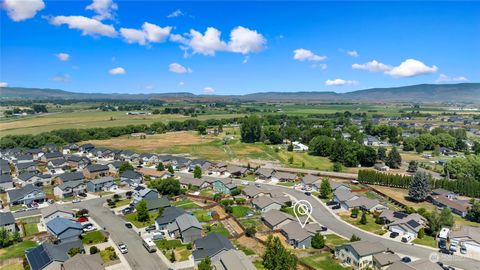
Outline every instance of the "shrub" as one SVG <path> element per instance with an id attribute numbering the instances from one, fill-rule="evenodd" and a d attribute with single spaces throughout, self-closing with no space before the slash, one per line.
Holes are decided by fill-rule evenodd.
<path id="1" fill-rule="evenodd" d="M 95 254 L 99 252 L 99 249 L 95 246 L 91 246 L 90 249 L 90 254 Z"/>

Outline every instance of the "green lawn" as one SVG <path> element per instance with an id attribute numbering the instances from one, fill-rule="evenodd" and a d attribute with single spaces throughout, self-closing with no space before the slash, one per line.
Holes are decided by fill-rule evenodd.
<path id="1" fill-rule="evenodd" d="M 295 185 L 295 183 L 293 182 L 280 182 L 276 184 L 279 185 L 288 187 L 291 187 Z"/>
<path id="2" fill-rule="evenodd" d="M 158 249 L 163 250 L 165 250 L 174 249 L 183 245 L 181 241 L 179 240 L 172 240 L 160 239 L 162 240 L 158 240 L 154 241 Z"/>
<path id="3" fill-rule="evenodd" d="M 18 263 L 17 263 L 6 265 L 2 267 L 0 267 L 0 270 L 24 270 L 23 264 L 20 262 Z"/>
<path id="4" fill-rule="evenodd" d="M 329 235 L 325 235 L 325 245 L 333 249 L 335 248 L 335 246 L 343 244 L 349 242 L 349 240 L 343 238 L 335 234 L 327 234 Z"/>
<path id="5" fill-rule="evenodd" d="M 188 199 L 186 199 L 184 200 L 178 201 L 173 203 L 172 205 L 175 206 L 185 209 L 196 209 L 200 208 L 200 206 L 194 202 Z"/>
<path id="6" fill-rule="evenodd" d="M 10 206 L 10 211 L 13 212 L 21 209 L 25 209 L 28 208 L 24 205 L 23 205 L 19 204 L 21 205 L 16 205 Z"/>
<path id="7" fill-rule="evenodd" d="M 194 211 L 193 214 L 198 220 L 200 222 L 207 222 L 213 219 L 212 218 L 208 213 L 209 211 L 203 209 L 199 209 L 199 210 Z"/>
<path id="8" fill-rule="evenodd" d="M 240 178 L 240 179 L 250 181 L 256 181 L 256 176 L 253 174 L 249 174 L 245 176 Z"/>
<path id="9" fill-rule="evenodd" d="M 252 210 L 248 207 L 244 206 L 232 206 L 232 215 L 237 218 L 244 217 L 246 216 L 247 212 L 251 211 Z"/>
<path id="10" fill-rule="evenodd" d="M 301 261 L 314 268 L 320 270 L 347 270 L 351 268 L 348 268 L 342 267 L 338 262 L 331 258 L 331 254 L 329 253 L 322 253 L 322 254 L 311 256 L 304 257 L 300 258 Z"/>
<path id="11" fill-rule="evenodd" d="M 222 235 L 226 237 L 228 237 L 230 236 L 229 231 L 222 225 L 224 224 L 218 223 L 214 223 L 216 224 L 212 224 L 210 228 L 210 232 L 215 232 Z"/>
<path id="12" fill-rule="evenodd" d="M 148 226 L 154 224 L 155 220 L 158 215 L 158 212 L 154 211 L 152 211 L 149 213 L 150 219 L 144 222 L 141 222 L 137 220 L 137 213 L 132 213 L 124 215 L 124 219 L 127 221 L 132 223 L 135 227 L 139 228 L 143 228 Z"/>
<path id="13" fill-rule="evenodd" d="M 254 251 L 247 247 L 240 244 L 236 242 L 235 241 L 235 246 L 240 250 L 244 252 L 247 256 L 257 254 Z"/>
<path id="14" fill-rule="evenodd" d="M 95 195 L 100 196 L 105 196 L 109 195 L 114 194 L 114 192 L 102 191 L 94 193 Z"/>
<path id="15" fill-rule="evenodd" d="M 382 225 L 378 224 L 375 223 L 375 219 L 373 218 L 371 214 L 367 214 L 367 224 L 360 224 L 361 217 L 362 213 L 360 211 L 357 218 L 352 218 L 351 219 L 350 214 L 341 214 L 340 217 L 345 221 L 359 228 L 377 234 L 382 235 L 386 232 L 383 228 L 382 230 Z"/>
<path id="16" fill-rule="evenodd" d="M 201 190 L 199 195 L 202 196 L 212 198 L 215 193 L 212 190 L 208 189 L 203 189 Z"/>
<path id="17" fill-rule="evenodd" d="M 85 244 L 94 244 L 103 243 L 105 238 L 105 236 L 102 231 L 91 231 L 93 232 L 89 232 L 83 235 L 82 243 Z"/>
<path id="18" fill-rule="evenodd" d="M 26 250 L 37 246 L 37 244 L 35 241 L 31 241 L 27 240 L 27 241 L 20 242 L 8 247 L 0 249 L 0 260 L 4 260 L 12 258 L 20 257 L 24 255 L 25 251 Z"/>
<path id="19" fill-rule="evenodd" d="M 132 200 L 130 199 L 122 199 L 118 201 L 115 204 L 114 208 L 124 206 L 130 204 Z"/>
<path id="20" fill-rule="evenodd" d="M 24 224 L 24 236 L 29 236 L 39 233 L 37 223 L 28 223 Z"/>
<path id="21" fill-rule="evenodd" d="M 101 251 L 100 250 L 100 255 L 103 261 L 103 262 L 107 263 L 105 262 L 113 261 L 118 259 L 118 256 L 115 251 L 113 247 L 110 246 L 105 249 Z"/>
<path id="22" fill-rule="evenodd" d="M 257 260 L 259 261 L 254 261 L 253 263 L 257 270 L 265 270 L 265 267 L 263 265 L 261 260 Z"/>
<path id="23" fill-rule="evenodd" d="M 435 248 L 437 248 L 437 242 L 434 237 L 426 235 L 421 239 L 417 238 L 412 241 L 412 242 L 416 244 L 423 245 Z"/>

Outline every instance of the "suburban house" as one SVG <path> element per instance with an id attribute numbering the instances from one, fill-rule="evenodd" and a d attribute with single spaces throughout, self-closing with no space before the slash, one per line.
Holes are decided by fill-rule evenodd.
<path id="1" fill-rule="evenodd" d="M 443 188 L 432 189 L 431 194 L 433 196 L 444 196 L 451 200 L 455 199 L 457 198 L 457 194 L 448 190 L 442 189 Z"/>
<path id="2" fill-rule="evenodd" d="M 91 162 L 87 157 L 75 155 L 72 155 L 67 157 L 67 162 L 69 166 L 69 167 L 73 168 L 82 169 L 88 165 L 92 163 Z"/>
<path id="3" fill-rule="evenodd" d="M 370 211 L 368 212 L 381 211 L 387 209 L 387 207 L 386 206 L 381 204 L 377 199 L 370 199 L 366 197 L 361 196 L 356 199 L 346 201 L 345 204 L 348 208 L 348 209 L 357 208 L 363 211 Z"/>
<path id="4" fill-rule="evenodd" d="M 194 243 L 195 248 L 192 253 L 194 260 L 196 264 L 203 260 L 207 256 L 214 262 L 218 261 L 220 257 L 225 252 L 235 249 L 231 242 L 225 237 L 217 233 L 211 233 L 206 236 L 202 238 L 195 240 Z"/>
<path id="5" fill-rule="evenodd" d="M 278 210 L 280 210 L 283 204 L 284 203 L 279 202 L 272 198 L 268 196 L 260 196 L 253 199 L 252 200 L 252 205 L 254 209 L 263 213 L 267 212 L 273 209 Z"/>
<path id="6" fill-rule="evenodd" d="M 347 204 L 348 201 L 352 201 L 357 199 L 360 197 L 354 193 L 353 193 L 348 190 L 338 189 L 333 192 L 333 200 L 339 203 L 340 203 L 340 205 L 343 209 L 348 210 L 349 208 Z"/>
<path id="7" fill-rule="evenodd" d="M 169 172 L 167 170 L 159 171 L 153 168 L 141 168 L 136 171 L 139 173 L 144 177 L 150 177 L 150 179 L 166 179 L 172 177 L 173 175 Z"/>
<path id="8" fill-rule="evenodd" d="M 247 185 L 242 191 L 243 194 L 250 198 L 254 198 L 268 194 L 267 191 L 264 190 L 252 185 Z"/>
<path id="9" fill-rule="evenodd" d="M 91 164 L 83 168 L 83 173 L 86 179 L 93 179 L 97 177 L 101 177 L 106 176 L 109 174 L 109 168 L 107 165 L 99 164 Z"/>
<path id="10" fill-rule="evenodd" d="M 107 165 L 109 168 L 109 173 L 113 175 L 117 175 L 119 172 L 120 167 L 123 163 L 123 162 L 119 160 L 115 160 Z"/>
<path id="11" fill-rule="evenodd" d="M 18 182 L 19 183 L 23 186 L 28 185 L 26 184 L 31 184 L 39 186 L 42 186 L 46 184 L 48 185 L 51 184 L 52 176 L 49 174 L 43 174 L 35 172 L 24 172 L 17 176 Z"/>
<path id="12" fill-rule="evenodd" d="M 155 225 L 157 230 L 162 230 L 166 229 L 168 225 L 174 222 L 180 216 L 186 213 L 187 212 L 183 209 L 178 207 L 170 206 L 171 207 L 166 207 L 163 211 L 162 215 L 155 220 Z"/>
<path id="13" fill-rule="evenodd" d="M 294 221 L 282 226 L 280 231 L 283 236 L 287 239 L 287 243 L 296 248 L 310 248 L 311 246 L 312 233 L 303 228 L 302 227 L 298 222 Z"/>
<path id="14" fill-rule="evenodd" d="M 136 204 L 142 200 L 146 200 L 146 201 L 158 198 L 159 196 L 159 194 L 157 190 L 154 190 L 143 186 L 139 186 L 135 188 L 133 194 L 132 193 L 133 203 Z"/>
<path id="15" fill-rule="evenodd" d="M 46 207 L 40 209 L 44 224 L 53 219 L 59 217 L 67 219 L 72 219 L 74 218 L 74 214 L 72 211 L 63 209 L 58 206 L 57 204 L 53 204 L 53 205 Z"/>
<path id="16" fill-rule="evenodd" d="M 31 184 L 30 184 L 18 189 L 12 189 L 7 191 L 7 193 L 10 205 L 14 205 L 21 204 L 29 205 L 33 203 L 40 203 L 44 202 L 46 198 L 45 194 L 42 189 L 35 186 Z"/>
<path id="17" fill-rule="evenodd" d="M 215 180 L 215 179 L 207 177 L 203 177 L 200 179 L 191 177 L 191 176 L 182 175 L 179 180 L 180 184 L 182 188 L 196 187 L 200 189 L 206 188 L 211 186 L 211 185 Z"/>
<path id="18" fill-rule="evenodd" d="M 389 171 L 390 169 L 391 168 L 383 163 L 376 163 L 375 165 L 374 163 L 374 168 L 379 171 Z"/>
<path id="19" fill-rule="evenodd" d="M 452 212 L 462 217 L 465 217 L 468 212 L 469 202 L 467 201 L 462 201 L 453 199 L 449 199 L 447 196 L 443 195 L 433 195 L 435 196 L 431 196 L 431 200 L 434 205 L 441 207 L 445 207 L 449 208 Z"/>
<path id="20" fill-rule="evenodd" d="M 273 178 L 281 182 L 292 182 L 296 180 L 297 179 L 297 175 L 292 173 L 282 172 L 278 172 L 278 170 L 272 178 Z"/>
<path id="21" fill-rule="evenodd" d="M 45 153 L 42 157 L 41 155 L 40 161 L 46 164 L 51 161 L 59 159 L 64 159 L 64 157 L 62 153 L 60 152 L 52 152 L 48 153 Z"/>
<path id="22" fill-rule="evenodd" d="M 292 143 L 293 147 L 293 151 L 300 152 L 308 151 L 309 147 L 297 141 L 293 141 Z"/>
<path id="23" fill-rule="evenodd" d="M 14 188 L 13 180 L 10 174 L 0 174 L 0 191 L 3 191 Z"/>
<path id="24" fill-rule="evenodd" d="M 233 165 L 228 165 L 227 168 L 228 173 L 229 171 L 230 177 L 232 177 L 239 178 L 244 176 L 247 174 L 248 170 L 247 168 Z"/>
<path id="25" fill-rule="evenodd" d="M 168 198 L 166 197 L 158 197 L 156 198 L 144 200 L 146 201 L 148 211 L 158 210 L 160 208 L 164 208 L 170 206 L 170 202 Z"/>
<path id="26" fill-rule="evenodd" d="M 304 187 L 309 188 L 313 188 L 313 184 L 318 181 L 320 181 L 319 177 L 314 175 L 308 174 L 301 178 L 301 183 Z"/>
<path id="27" fill-rule="evenodd" d="M 69 172 L 62 174 L 57 177 L 58 181 L 58 182 L 63 183 L 67 182 L 72 181 L 84 180 L 85 178 L 83 173 L 81 172 Z"/>
<path id="28" fill-rule="evenodd" d="M 426 227 L 426 221 L 424 218 L 417 214 L 411 214 L 401 219 L 395 221 L 387 225 L 390 232 L 396 232 L 400 234 L 398 235 L 405 236 L 409 236 L 413 239 L 417 238 L 418 234 L 418 232 L 422 229 Z"/>
<path id="29" fill-rule="evenodd" d="M 87 153 L 95 148 L 93 144 L 89 143 L 81 145 L 80 145 L 78 150 L 81 152 L 85 154 Z"/>
<path id="30" fill-rule="evenodd" d="M 258 179 L 263 180 L 271 180 L 273 176 L 274 178 L 275 172 L 275 170 L 267 168 L 259 168 L 255 171 L 255 175 L 256 175 Z"/>
<path id="31" fill-rule="evenodd" d="M 37 166 L 36 162 L 26 162 L 24 163 L 15 163 L 15 170 L 17 174 L 17 175 L 23 172 L 36 172 L 38 171 L 36 166 Z"/>
<path id="32" fill-rule="evenodd" d="M 1 175 L 6 174 L 11 174 L 11 171 L 10 164 L 7 160 L 1 159 L 0 160 L 0 173 Z"/>
<path id="33" fill-rule="evenodd" d="M 452 241 L 457 241 L 461 243 L 461 245 L 465 246 L 468 253 L 469 252 L 476 252 L 478 255 L 480 252 L 480 229 L 479 227 L 467 226 L 462 226 L 460 230 L 456 231 L 451 231 L 449 237 L 451 242 Z"/>
<path id="34" fill-rule="evenodd" d="M 155 164 L 159 162 L 159 159 L 157 155 L 149 153 L 143 153 L 139 155 L 139 160 L 144 164 Z"/>
<path id="35" fill-rule="evenodd" d="M 438 264 L 426 259 L 418 259 L 420 260 L 413 261 L 407 264 L 400 261 L 394 263 L 385 269 L 388 270 L 441 270 L 445 269 Z"/>
<path id="36" fill-rule="evenodd" d="M 73 241 L 78 240 L 83 231 L 83 228 L 81 224 L 73 220 L 61 217 L 56 217 L 45 223 L 48 232 L 57 239 L 61 243 Z"/>
<path id="37" fill-rule="evenodd" d="M 95 253 L 97 254 L 90 255 L 82 254 L 78 254 L 73 257 L 70 258 L 62 264 L 61 269 L 62 270 L 74 270 L 78 269 L 87 270 L 101 270 L 105 269 L 105 266 L 103 261 L 99 253 Z"/>
<path id="38" fill-rule="evenodd" d="M 343 263 L 348 265 L 357 270 L 373 268 L 373 255 L 386 252 L 388 250 L 379 242 L 374 243 L 366 241 L 357 241 L 340 245 L 335 247 L 335 257 Z"/>
<path id="39" fill-rule="evenodd" d="M 117 186 L 115 182 L 114 183 L 114 178 L 109 176 L 105 176 L 107 177 L 103 177 L 89 181 L 87 183 L 86 187 L 89 192 L 112 191 L 117 190 Z"/>
<path id="40" fill-rule="evenodd" d="M 231 194 L 232 191 L 238 187 L 233 183 L 231 179 L 227 179 L 225 178 L 223 179 L 219 179 L 213 182 L 212 186 L 214 191 L 219 193 L 230 194 Z"/>
<path id="41" fill-rule="evenodd" d="M 330 186 L 332 190 L 332 192 L 334 192 L 338 190 L 350 191 L 351 190 L 349 186 L 348 185 L 344 183 L 338 182 L 331 180 L 329 180 Z"/>
<path id="42" fill-rule="evenodd" d="M 278 210 L 271 210 L 263 214 L 261 219 L 263 220 L 266 226 L 273 230 L 277 230 L 281 228 L 283 226 L 290 222 L 295 221 L 295 218 L 292 216 Z"/>
<path id="43" fill-rule="evenodd" d="M 8 212 L 0 212 L 0 228 L 4 229 L 8 232 L 9 232 L 13 233 L 17 231 L 16 222 L 15 224 L 15 219 L 12 213 L 10 211 Z"/>
<path id="44" fill-rule="evenodd" d="M 228 170 L 227 165 L 226 163 L 221 162 L 209 167 L 209 174 L 211 175 L 218 176 L 227 175 L 225 176 L 230 176 L 230 174 Z"/>
<path id="45" fill-rule="evenodd" d="M 190 172 L 194 170 L 196 166 L 198 166 L 202 169 L 202 173 L 205 173 L 212 165 L 213 164 L 206 160 L 195 159 L 197 160 L 192 160 L 189 165 L 188 170 Z"/>
<path id="46" fill-rule="evenodd" d="M 120 178 L 121 182 L 126 184 L 132 187 L 136 187 L 137 186 L 141 183 L 143 178 L 141 174 L 137 172 L 130 170 L 125 170 L 120 176 Z"/>
<path id="47" fill-rule="evenodd" d="M 395 263 L 400 261 L 401 259 L 398 255 L 392 252 L 384 252 L 382 253 L 378 253 L 373 255 L 373 269 L 379 270 L 383 270 Z"/>
<path id="48" fill-rule="evenodd" d="M 167 231 L 172 238 L 181 238 L 183 243 L 192 242 L 202 237 L 202 226 L 199 222 L 195 216 L 186 213 L 179 216 L 171 223 L 166 226 Z"/>
<path id="49" fill-rule="evenodd" d="M 81 193 L 85 193 L 87 187 L 86 183 L 82 180 L 78 180 L 76 181 L 71 181 L 63 183 L 55 187 L 54 187 L 53 191 L 54 195 L 61 198 L 65 198 L 75 196 Z"/>
<path id="50" fill-rule="evenodd" d="M 73 143 L 68 145 L 67 145 L 63 147 L 62 152 L 64 154 L 71 154 L 73 152 L 77 152 L 79 150 L 79 146 L 77 144 Z"/>
<path id="51" fill-rule="evenodd" d="M 246 255 L 242 252 L 234 249 L 230 249 L 230 250 L 223 252 L 218 256 L 218 260 L 212 263 L 212 264 L 216 270 L 255 270 L 257 269 Z"/>
<path id="52" fill-rule="evenodd" d="M 29 249 L 25 251 L 26 258 L 29 264 L 31 270 L 40 270 L 44 269 L 51 270 L 56 270 L 61 269 L 61 265 L 69 259 L 68 251 L 73 248 L 78 248 L 83 251 L 83 245 L 80 239 L 75 241 L 67 242 L 66 243 L 54 244 L 47 242 L 42 243 L 36 247 Z"/>

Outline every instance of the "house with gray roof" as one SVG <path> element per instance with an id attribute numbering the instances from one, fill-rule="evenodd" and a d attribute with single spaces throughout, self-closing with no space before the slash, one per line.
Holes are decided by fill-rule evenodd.
<path id="1" fill-rule="evenodd" d="M 36 172 L 38 171 L 36 162 L 26 162 L 24 163 L 16 163 L 14 164 L 16 173 L 19 174 L 25 172 Z"/>
<path id="2" fill-rule="evenodd" d="M 349 209 L 349 208 L 346 202 L 348 201 L 355 200 L 359 198 L 359 196 L 349 191 L 349 190 L 338 189 L 333 192 L 333 200 L 339 203 L 340 203 L 341 208 L 346 210 Z"/>
<path id="3" fill-rule="evenodd" d="M 279 202 L 272 198 L 268 196 L 260 196 L 253 199 L 252 200 L 252 205 L 254 209 L 263 213 L 267 212 L 273 209 L 276 210 L 280 210 L 283 204 L 284 203 Z"/>
<path id="4" fill-rule="evenodd" d="M 181 175 L 179 179 L 180 185 L 184 188 L 197 187 L 195 188 L 201 189 L 206 188 L 211 186 L 211 184 L 216 180 L 214 179 L 206 176 L 199 179 L 193 177 L 189 175 Z"/>
<path id="5" fill-rule="evenodd" d="M 220 270 L 255 270 L 257 269 L 250 260 L 243 252 L 238 250 L 231 249 L 224 252 L 219 256 L 217 261 L 212 262 L 212 264 L 215 268 L 213 269 Z"/>
<path id="6" fill-rule="evenodd" d="M 83 174 L 84 173 L 80 171 L 78 172 L 69 172 L 59 175 L 57 178 L 61 184 L 66 182 L 73 181 L 84 180 L 85 178 Z"/>
<path id="7" fill-rule="evenodd" d="M 162 230 L 166 229 L 168 225 L 174 222 L 180 216 L 186 213 L 187 212 L 183 209 L 178 207 L 170 206 L 171 207 L 167 207 L 163 210 L 162 215 L 155 220 L 155 225 L 157 230 Z"/>
<path id="8" fill-rule="evenodd" d="M 65 209 L 66 208 L 61 207 L 57 204 L 53 204 L 47 207 L 41 208 L 40 207 L 41 216 L 42 214 L 43 222 L 44 224 L 53 219 L 59 217 L 67 219 L 74 219 L 74 215 L 73 211 Z"/>
<path id="9" fill-rule="evenodd" d="M 133 187 L 137 186 L 142 182 L 143 178 L 141 174 L 135 171 L 131 170 L 127 170 L 120 174 L 120 178 L 121 182 Z"/>
<path id="10" fill-rule="evenodd" d="M 346 201 L 345 204 L 348 208 L 349 209 L 357 208 L 363 211 L 368 211 L 372 212 L 377 211 L 382 211 L 388 208 L 386 206 L 381 204 L 377 199 L 370 199 L 366 197 L 361 196 L 356 199 Z"/>
<path id="11" fill-rule="evenodd" d="M 212 262 L 218 261 L 220 257 L 224 252 L 235 249 L 231 242 L 224 236 L 217 233 L 211 233 L 206 236 L 202 238 L 195 240 L 194 243 L 195 248 L 192 253 L 195 263 L 197 264 L 201 261 L 207 256 L 212 260 Z"/>
<path id="12" fill-rule="evenodd" d="M 159 194 L 157 190 L 155 190 L 142 186 L 138 186 L 134 191 L 132 195 L 134 205 L 135 204 L 136 204 L 142 200 L 146 200 L 147 201 L 153 199 L 155 199 L 159 197 Z"/>
<path id="13" fill-rule="evenodd" d="M 11 174 L 11 170 L 9 161 L 2 159 L 0 159 L 0 175 L 7 174 Z"/>
<path id="14" fill-rule="evenodd" d="M 31 270 L 54 269 L 61 269 L 61 264 L 69 259 L 68 251 L 73 248 L 78 248 L 83 251 L 83 244 L 79 239 L 74 241 L 57 244 L 54 244 L 47 242 L 42 243 L 36 247 L 29 249 L 25 251 L 26 258 L 29 264 Z"/>
<path id="15" fill-rule="evenodd" d="M 36 172 L 24 172 L 17 176 L 18 182 L 19 183 L 23 186 L 28 185 L 26 184 L 31 184 L 39 186 L 47 185 L 51 184 L 52 176 L 53 175 L 48 174 L 44 174 Z"/>
<path id="16" fill-rule="evenodd" d="M 236 184 L 233 183 L 231 179 L 225 178 L 221 178 L 223 179 L 219 179 L 213 182 L 212 186 L 214 191 L 218 193 L 231 194 L 231 192 L 237 188 Z"/>
<path id="17" fill-rule="evenodd" d="M 297 175 L 292 173 L 285 172 L 281 172 L 277 171 L 274 175 L 274 177 L 272 177 L 281 182 L 292 182 L 296 180 L 297 179 Z"/>
<path id="18" fill-rule="evenodd" d="M 421 259 L 408 263 L 404 263 L 400 261 L 394 263 L 385 269 L 388 270 L 443 270 L 443 268 L 439 265 L 438 264 L 426 259 Z"/>
<path id="19" fill-rule="evenodd" d="M 449 237 L 451 242 L 453 240 L 460 242 L 466 249 L 468 253 L 469 252 L 472 251 L 478 253 L 476 254 L 480 254 L 480 229 L 479 227 L 467 226 L 463 226 L 459 229 L 461 230 L 451 231 Z"/>
<path id="20" fill-rule="evenodd" d="M 13 180 L 11 175 L 9 174 L 0 174 L 0 191 L 3 191 L 14 188 Z"/>
<path id="21" fill-rule="evenodd" d="M 396 254 L 392 252 L 384 252 L 382 253 L 378 253 L 373 255 L 373 263 L 374 269 L 384 269 L 396 262 L 399 262 L 401 258 Z"/>
<path id="22" fill-rule="evenodd" d="M 101 164 L 90 164 L 83 168 L 83 173 L 86 179 L 93 179 L 97 177 L 101 177 L 106 176 L 109 174 L 109 168 L 107 165 Z"/>
<path id="23" fill-rule="evenodd" d="M 60 152 L 48 152 L 50 153 L 45 153 L 40 159 L 43 163 L 47 163 L 54 160 L 60 159 L 64 159 L 64 157 L 62 153 Z"/>
<path id="24" fill-rule="evenodd" d="M 90 192 L 111 191 L 116 190 L 117 186 L 115 182 L 114 183 L 114 178 L 109 176 L 105 176 L 107 177 L 103 177 L 96 179 L 91 180 L 87 182 L 87 186 L 86 187 L 89 192 Z"/>
<path id="25" fill-rule="evenodd" d="M 293 221 L 281 227 L 280 231 L 283 236 L 285 236 L 287 243 L 296 248 L 310 248 L 311 246 L 312 233 L 311 233 L 301 226 L 298 222 L 294 221 Z"/>
<path id="26" fill-rule="evenodd" d="M 61 270 L 75 270 L 79 269 L 86 270 L 101 270 L 105 269 L 104 263 L 99 253 L 97 253 L 92 255 L 82 254 L 78 254 L 64 262 Z"/>
<path id="27" fill-rule="evenodd" d="M 61 198 L 65 198 L 75 196 L 82 193 L 86 193 L 87 184 L 82 180 L 78 180 L 76 181 L 71 181 L 63 183 L 55 187 L 54 187 L 53 191 L 54 195 L 59 197 Z"/>
<path id="28" fill-rule="evenodd" d="M 258 179 L 263 180 L 271 180 L 274 176 L 276 171 L 272 169 L 266 168 L 259 168 L 255 171 L 255 175 L 256 175 Z"/>
<path id="29" fill-rule="evenodd" d="M 2 228 L 9 232 L 13 233 L 17 231 L 15 220 L 15 219 L 12 213 L 10 211 L 8 212 L 0 212 L 0 228 Z"/>
<path id="30" fill-rule="evenodd" d="M 335 257 L 339 260 L 344 264 L 348 265 L 354 269 L 362 269 L 373 268 L 373 255 L 386 252 L 388 250 L 379 242 L 357 241 L 340 245 L 335 247 Z"/>
<path id="31" fill-rule="evenodd" d="M 296 220 L 294 217 L 278 210 L 270 210 L 269 212 L 263 213 L 261 218 L 264 222 L 266 226 L 273 230 L 277 230 L 288 223 Z"/>
<path id="32" fill-rule="evenodd" d="M 46 197 L 46 196 L 42 189 L 35 186 L 31 184 L 30 184 L 18 189 L 12 189 L 7 191 L 7 193 L 10 205 L 15 205 L 22 204 L 29 205 L 35 202 L 36 203 L 41 203 L 45 201 Z"/>
<path id="33" fill-rule="evenodd" d="M 82 169 L 91 163 L 90 159 L 88 157 L 76 155 L 71 155 L 67 157 L 67 161 L 68 165 L 72 168 Z"/>
<path id="34" fill-rule="evenodd" d="M 163 196 L 161 197 L 154 198 L 152 199 L 148 199 L 144 201 L 146 202 L 148 211 L 152 211 L 157 210 L 160 208 L 164 208 L 170 206 L 170 202 L 168 198 Z"/>
<path id="35" fill-rule="evenodd" d="M 307 174 L 301 178 L 301 183 L 305 186 L 303 187 L 308 187 L 312 188 L 314 183 L 320 181 L 320 178 L 317 176 L 311 174 Z"/>
<path id="36" fill-rule="evenodd" d="M 248 173 L 248 169 L 247 168 L 234 165 L 227 165 L 227 167 L 226 168 L 230 176 L 231 177 L 235 178 L 239 178 L 244 176 Z"/>
<path id="37" fill-rule="evenodd" d="M 83 231 L 83 228 L 81 224 L 73 220 L 61 217 L 56 217 L 46 222 L 46 228 L 49 233 L 53 236 L 60 242 L 68 242 L 78 240 Z"/>
<path id="38" fill-rule="evenodd" d="M 398 235 L 405 236 L 409 236 L 413 239 L 417 238 L 418 234 L 418 232 L 422 229 L 426 227 L 426 219 L 421 216 L 417 214 L 411 214 L 402 219 L 397 220 L 387 225 L 390 232 L 396 232 L 400 234 Z"/>
<path id="39" fill-rule="evenodd" d="M 195 216 L 186 213 L 179 216 L 171 223 L 166 226 L 167 231 L 172 238 L 180 238 L 185 243 L 192 242 L 202 237 L 202 226 L 199 222 Z"/>

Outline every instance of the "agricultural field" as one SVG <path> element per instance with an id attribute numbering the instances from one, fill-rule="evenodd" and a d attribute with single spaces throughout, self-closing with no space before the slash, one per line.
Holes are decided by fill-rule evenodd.
<path id="1" fill-rule="evenodd" d="M 181 121 L 192 118 L 188 116 L 171 114 L 145 115 L 128 115 L 124 112 L 117 111 L 113 112 L 107 112 L 96 110 L 87 110 L 85 111 L 63 112 L 48 113 L 48 114 L 18 118 L 4 119 L 0 120 L 0 130 L 2 130 L 0 136 L 26 134 L 36 134 L 57 129 L 82 128 L 89 128 L 100 127 L 102 128 L 131 125 L 150 124 L 157 122 Z M 241 117 L 241 114 L 212 114 L 210 115 L 201 115 L 194 118 L 199 120 L 214 119 L 220 119 L 237 117 Z"/>

